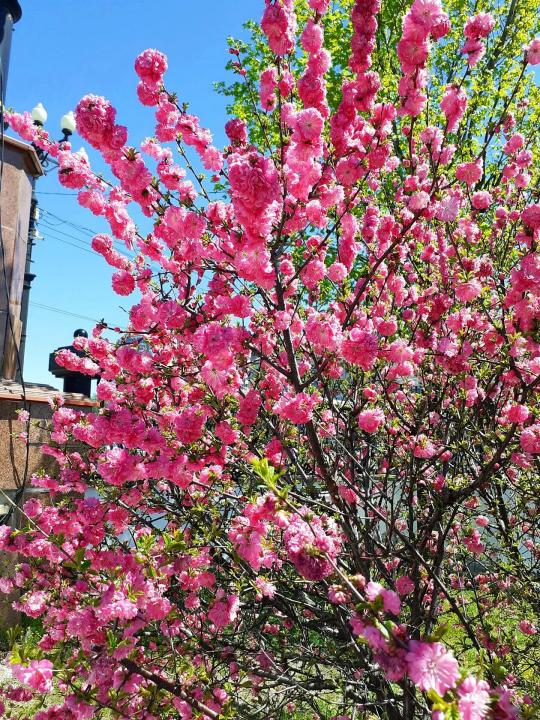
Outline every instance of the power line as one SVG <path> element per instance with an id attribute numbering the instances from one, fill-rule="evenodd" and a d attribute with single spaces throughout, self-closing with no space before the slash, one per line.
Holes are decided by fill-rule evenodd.
<path id="1" fill-rule="evenodd" d="M 71 312 L 63 309 L 32 301 L 30 301 L 30 305 L 34 306 L 34 307 L 65 316 L 73 317 L 78 319 L 87 320 L 96 324 L 102 321 L 88 316 L 87 316 Z M 112 323 L 108 322 L 107 325 L 112 328 L 115 325 L 119 326 L 123 323 Z"/>
<path id="2" fill-rule="evenodd" d="M 65 233 L 55 228 L 54 230 L 47 225 L 43 225 L 47 235 L 42 238 L 49 238 L 73 247 L 76 249 L 92 254 L 96 258 L 97 254 L 91 247 L 90 242 L 78 237 Z M 58 236 L 57 234 L 61 233 L 66 237 L 71 239 L 67 240 Z M 75 242 L 70 242 L 71 240 Z"/>
<path id="3" fill-rule="evenodd" d="M 99 233 L 91 228 L 86 227 L 61 217 L 50 211 L 46 209 L 42 209 L 42 212 L 48 216 L 57 220 L 59 225 L 65 224 L 73 228 L 78 231 L 93 237 L 95 235 Z"/>
<path id="4" fill-rule="evenodd" d="M 58 226 L 49 224 L 45 222 L 41 221 L 40 226 L 45 228 L 49 231 L 57 233 L 90 246 L 90 241 L 85 238 L 75 236 L 62 230 L 58 229 Z"/>
<path id="5" fill-rule="evenodd" d="M 87 252 L 91 254 L 95 257 L 97 257 L 97 253 L 93 250 L 89 244 L 87 245 L 81 238 L 81 240 L 72 236 L 67 236 L 83 244 L 77 244 L 51 234 L 52 231 L 47 229 L 47 238 L 61 242 L 71 246 L 79 250 Z M 17 230 L 17 235 L 21 241 L 24 241 L 21 235 Z M 36 243 L 34 238 L 34 240 L 34 246 Z M 44 239 L 43 237 L 40 239 Z"/>
<path id="6" fill-rule="evenodd" d="M 64 239 L 55 237 L 52 237 L 53 240 L 63 243 L 76 249 L 90 254 L 95 257 L 97 257 L 97 254 L 92 250 L 81 246 Z"/>
<path id="7" fill-rule="evenodd" d="M 55 224 L 46 219 L 41 218 L 39 224 L 49 232 L 53 231 L 78 242 L 83 243 L 91 248 L 91 242 L 88 238 L 92 238 L 98 233 L 89 228 L 73 223 L 58 216 L 46 210 L 41 211 L 60 221 L 59 223 Z M 135 260 L 137 254 L 127 251 L 123 243 L 114 237 L 113 241 L 115 245 L 119 246 L 121 253 L 131 260 Z M 63 223 L 73 228 L 77 231 L 86 234 L 85 238 L 78 237 L 59 228 Z"/>
<path id="8" fill-rule="evenodd" d="M 65 196 L 75 196 L 79 194 L 75 192 L 58 192 L 40 191 L 36 191 L 36 194 L 46 195 Z"/>
<path id="9" fill-rule="evenodd" d="M 81 237 L 76 236 L 63 230 L 59 229 L 57 225 L 51 225 L 46 221 L 40 219 L 40 227 L 46 231 L 45 236 L 64 243 L 83 250 L 92 254 L 96 257 L 100 254 L 93 250 L 91 246 L 91 241 Z M 134 253 L 127 252 L 122 245 L 122 254 L 130 260 L 135 260 L 136 256 Z M 75 245 L 62 238 L 58 237 L 57 234 L 60 234 L 67 238 L 81 245 Z M 114 241 L 121 245 L 120 241 Z"/>
<path id="10" fill-rule="evenodd" d="M 86 320 L 96 323 L 100 322 L 95 318 L 90 317 L 82 315 L 58 308 L 44 304 L 32 301 L 30 301 L 30 305 L 35 307 L 59 314 Z"/>
<path id="11" fill-rule="evenodd" d="M 55 235 L 61 231 L 57 230 L 53 230 L 45 226 L 45 233 L 44 238 L 47 239 L 47 238 L 64 243 L 73 247 L 91 254 L 96 258 L 100 257 L 100 254 L 92 248 L 90 243 L 85 242 L 82 238 L 77 238 L 64 232 L 63 235 L 76 242 L 71 242 Z M 136 255 L 125 252 L 122 255 L 131 260 L 135 260 Z M 74 244 L 79 243 L 81 244 Z"/>

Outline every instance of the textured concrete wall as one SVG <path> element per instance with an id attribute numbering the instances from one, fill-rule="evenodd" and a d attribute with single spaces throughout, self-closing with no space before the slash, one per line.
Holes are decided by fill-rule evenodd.
<path id="1" fill-rule="evenodd" d="M 0 400 L 0 488 L 9 492 L 10 496 L 21 487 L 25 476 L 25 469 L 27 464 L 27 484 L 33 472 L 43 468 L 48 472 L 55 472 L 55 461 L 48 456 L 43 455 L 40 449 L 42 444 L 47 441 L 46 423 L 53 411 L 47 403 L 33 403 L 28 406 L 32 418 L 28 458 L 28 462 L 25 442 L 16 436 L 25 428 L 17 419 L 16 411 L 23 406 L 22 402 L 15 402 L 11 400 Z M 0 594 L 0 627 L 7 628 L 20 623 L 20 614 L 11 608 L 12 602 L 18 598 L 18 592 L 13 592 L 9 595 Z M 11 553 L 0 553 L 0 577 L 11 577 L 19 558 Z M 20 515 L 16 512 L 11 524 L 15 526 L 20 524 Z M 5 497 L 0 492 L 0 505 L 7 505 Z M 34 426 L 37 420 L 39 427 Z"/>
<path id="2" fill-rule="evenodd" d="M 10 400 L 0 400 L 0 466 L 0 488 L 12 490 L 20 488 L 24 480 L 26 470 L 27 479 L 41 468 L 48 472 L 55 472 L 55 461 L 50 457 L 42 454 L 41 447 L 48 439 L 46 428 L 47 421 L 51 418 L 52 411 L 48 403 L 29 403 L 29 410 L 31 418 L 28 453 L 24 441 L 17 437 L 24 429 L 24 425 L 17 420 L 17 409 L 22 409 L 23 403 Z"/>
<path id="3" fill-rule="evenodd" d="M 12 607 L 12 603 L 18 598 L 18 592 L 14 591 L 8 595 L 0 594 L 0 629 L 6 629 L 21 623 L 21 616 L 19 612 L 15 611 Z M 9 553 L 0 552 L 0 577 L 12 577 L 14 572 L 17 561 L 17 557 Z"/>
<path id="4" fill-rule="evenodd" d="M 0 489 L 11 497 L 25 484 L 26 489 L 22 497 L 20 506 L 32 495 L 39 495 L 42 502 L 49 502 L 49 496 L 38 488 L 33 489 L 30 484 L 31 475 L 43 469 L 49 475 L 57 475 L 58 467 L 53 458 L 41 452 L 41 446 L 49 440 L 47 426 L 52 414 L 52 409 L 47 402 L 29 402 L 28 407 L 31 419 L 29 435 L 29 446 L 27 454 L 25 442 L 17 437 L 26 427 L 17 420 L 17 409 L 24 407 L 22 400 L 8 399 L 0 399 Z M 20 622 L 20 614 L 11 607 L 12 602 L 17 599 L 19 593 L 15 592 L 8 596 L 0 594 L 0 628 L 8 628 Z M 0 553 L 0 577 L 11 577 L 19 558 L 9 553 Z M 21 527 L 25 521 L 17 511 L 12 516 L 10 524 L 14 527 Z M 89 404 L 81 406 L 76 404 L 75 409 L 90 412 L 94 408 Z M 5 505 L 9 503 L 0 490 L 0 505 Z"/>

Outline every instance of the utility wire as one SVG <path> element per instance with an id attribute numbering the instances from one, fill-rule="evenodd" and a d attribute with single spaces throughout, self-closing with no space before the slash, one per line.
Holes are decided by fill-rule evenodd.
<path id="1" fill-rule="evenodd" d="M 96 253 L 92 249 L 88 249 L 77 244 L 61 238 L 51 236 L 51 239 L 60 242 L 78 250 L 84 252 L 91 254 L 94 257 L 96 257 Z"/>
<path id="2" fill-rule="evenodd" d="M 30 301 L 31 306 L 46 310 L 52 312 L 81 319 L 90 321 L 94 323 L 98 323 L 100 321 L 95 318 L 75 313 L 69 311 L 44 304 L 38 302 Z"/>
<path id="3" fill-rule="evenodd" d="M 85 237 L 77 236 L 59 229 L 58 230 L 58 226 L 52 226 L 47 223 L 40 221 L 40 228 L 47 230 L 47 236 L 51 231 L 57 235 L 61 235 L 70 239 L 81 243 L 88 247 L 91 247 L 91 241 Z"/>
<path id="4" fill-rule="evenodd" d="M 82 238 L 77 237 L 67 233 L 61 233 L 65 236 L 62 238 L 56 234 L 62 232 L 58 230 L 50 228 L 44 224 L 41 228 L 45 230 L 44 239 L 49 238 L 72 246 L 80 250 L 90 253 L 96 258 L 100 257 L 99 253 L 92 249 L 91 243 L 86 241 Z M 126 252 L 124 249 L 123 255 L 131 260 L 135 260 L 136 256 L 132 253 Z M 65 240 L 66 236 L 70 240 Z M 76 242 L 69 242 L 71 240 Z"/>
<path id="5" fill-rule="evenodd" d="M 83 226 L 61 217 L 53 213 L 46 209 L 42 209 L 41 212 L 46 215 L 58 221 L 57 225 L 65 224 L 91 237 L 95 236 L 98 232 L 94 230 L 85 226 Z M 50 224 L 53 224 L 50 220 Z"/>
<path id="6" fill-rule="evenodd" d="M 71 239 L 86 244 L 91 247 L 90 239 L 85 238 L 92 238 L 98 233 L 90 228 L 74 223 L 46 210 L 42 209 L 42 213 L 60 221 L 57 223 L 53 223 L 45 217 L 40 218 L 39 225 L 49 231 L 53 231 Z M 127 250 L 122 242 L 116 238 L 113 239 L 114 244 L 118 246 L 120 251 L 130 260 L 135 260 L 136 254 Z M 87 236 L 84 238 L 79 237 L 58 228 L 64 224 Z"/>
<path id="7" fill-rule="evenodd" d="M 71 242 L 68 240 L 56 236 L 47 228 L 47 232 L 46 237 L 56 241 L 64 243 L 73 247 L 74 248 L 91 254 L 95 257 L 97 257 L 97 253 L 91 248 L 90 243 L 88 243 L 84 240 L 70 235 L 67 236 L 71 238 L 77 242 Z M 17 234 L 22 243 L 24 242 L 24 238 L 17 231 Z"/>
<path id="8" fill-rule="evenodd" d="M 75 196 L 79 194 L 75 192 L 58 192 L 40 191 L 36 191 L 35 190 L 36 194 L 45 195 L 66 196 Z"/>

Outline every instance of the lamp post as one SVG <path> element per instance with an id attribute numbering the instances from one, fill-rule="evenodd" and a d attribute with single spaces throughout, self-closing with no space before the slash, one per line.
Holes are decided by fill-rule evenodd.
<path id="1" fill-rule="evenodd" d="M 44 107 L 42 103 L 38 103 L 31 111 L 31 115 L 32 119 L 37 126 L 42 126 L 47 122 L 48 114 Z"/>
<path id="2" fill-rule="evenodd" d="M 60 127 L 62 134 L 62 138 L 57 142 L 67 142 L 76 129 L 76 121 L 73 111 L 69 111 L 62 116 L 60 123 Z M 40 127 L 44 126 L 48 118 L 48 114 L 41 101 L 31 110 L 31 116 L 34 124 Z M 57 164 L 56 161 L 51 161 L 48 153 L 40 148 L 34 146 L 41 163 L 44 167 L 50 163 Z"/>
<path id="3" fill-rule="evenodd" d="M 69 111 L 69 112 L 63 115 L 60 121 L 60 127 L 64 136 L 64 140 L 66 140 L 75 132 L 76 128 L 76 124 L 75 117 L 73 111 Z"/>
<path id="4" fill-rule="evenodd" d="M 33 180 L 29 230 L 28 232 L 23 291 L 21 302 L 21 320 L 22 326 L 19 350 L 20 363 L 17 372 L 17 380 L 21 383 L 24 363 L 27 324 L 29 308 L 29 298 L 32 282 L 36 276 L 32 271 L 32 252 L 35 242 L 36 225 L 39 217 L 38 203 L 35 191 L 35 184 Z M 76 122 L 73 112 L 69 111 L 63 115 L 60 121 L 60 127 L 62 134 L 61 142 L 67 142 L 76 129 Z M 42 103 L 38 103 L 31 111 L 31 116 L 35 125 L 44 126 L 48 118 L 48 114 Z M 50 158 L 48 153 L 34 145 L 39 160 L 44 168 L 50 164 L 57 164 L 55 160 Z"/>

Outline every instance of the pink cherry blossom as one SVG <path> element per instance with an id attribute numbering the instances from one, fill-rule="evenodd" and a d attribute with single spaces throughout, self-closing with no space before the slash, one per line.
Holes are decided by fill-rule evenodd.
<path id="1" fill-rule="evenodd" d="M 19 664 L 14 664 L 10 666 L 11 671 L 14 677 L 22 683 L 41 693 L 48 693 L 52 688 L 53 666 L 50 660 L 31 660 L 27 666 Z"/>
<path id="2" fill-rule="evenodd" d="M 535 423 L 522 431 L 520 435 L 520 445 L 523 450 L 531 454 L 540 454 L 540 424 Z"/>
<path id="3" fill-rule="evenodd" d="M 135 288 L 135 280 L 132 274 L 126 270 L 122 269 L 112 275 L 112 283 L 113 289 L 117 294 L 125 296 L 131 294 Z"/>
<path id="4" fill-rule="evenodd" d="M 478 280 L 474 279 L 467 282 L 460 283 L 457 285 L 455 290 L 456 296 L 461 302 L 469 302 L 475 299 L 482 292 L 482 285 Z"/>
<path id="5" fill-rule="evenodd" d="M 274 4 L 266 0 L 266 8 L 261 22 L 261 26 L 268 40 L 269 46 L 272 51 L 279 55 L 284 55 L 292 51 L 294 44 L 294 34 L 296 27 L 296 22 L 291 0 L 277 0 Z"/>
<path id="6" fill-rule="evenodd" d="M 467 677 L 460 685 L 458 691 L 459 699 L 458 706 L 461 717 L 465 720 L 483 720 L 487 717 L 490 702 L 489 685 L 484 681 L 471 677 Z"/>
<path id="7" fill-rule="evenodd" d="M 397 578 L 396 581 L 396 589 L 400 595 L 407 595 L 411 593 L 414 589 L 414 584 L 409 576 L 404 575 Z"/>
<path id="8" fill-rule="evenodd" d="M 520 404 L 516 404 L 507 409 L 506 415 L 509 421 L 513 423 L 521 424 L 528 420 L 530 416 L 530 412 L 528 408 L 524 405 Z"/>
<path id="9" fill-rule="evenodd" d="M 240 605 L 240 600 L 238 595 L 230 595 L 215 601 L 208 613 L 208 618 L 217 629 L 221 629 L 234 622 L 237 616 Z"/>
<path id="10" fill-rule="evenodd" d="M 540 229 L 540 204 L 532 204 L 524 209 L 521 214 L 522 219 L 525 225 L 529 227 L 534 230 Z"/>
<path id="11" fill-rule="evenodd" d="M 151 49 L 147 49 L 136 58 L 135 65 L 135 71 L 141 80 L 149 84 L 157 84 L 162 80 L 163 76 L 167 69 L 167 59 L 165 55 L 157 50 Z"/>
<path id="12" fill-rule="evenodd" d="M 307 579 L 315 581 L 321 580 L 333 573 L 332 561 L 338 557 L 341 550 L 342 539 L 335 525 L 329 518 L 311 515 L 304 509 L 298 514 L 293 515 L 283 536 L 284 542 L 288 557 L 301 575 Z"/>
<path id="13" fill-rule="evenodd" d="M 478 191 L 473 194 L 472 199 L 472 204 L 475 209 L 480 210 L 485 210 L 491 205 L 493 200 L 492 196 L 489 192 L 485 191 Z"/>
<path id="14" fill-rule="evenodd" d="M 413 683 L 423 690 L 433 689 L 442 696 L 448 690 L 455 687 L 459 674 L 457 661 L 450 652 L 449 653 L 441 643 L 428 643 L 412 640 L 409 644 L 409 648 L 406 655 L 407 673 Z"/>
<path id="15" fill-rule="evenodd" d="M 361 429 L 368 433 L 375 433 L 384 422 L 385 418 L 383 411 L 378 408 L 368 409 L 362 411 L 358 416 L 358 423 Z"/>
<path id="16" fill-rule="evenodd" d="M 531 65 L 535 65 L 540 64 L 540 38 L 536 38 L 526 47 L 526 58 L 527 62 Z"/>
<path id="17" fill-rule="evenodd" d="M 446 89 L 441 102 L 441 108 L 446 117 L 448 132 L 454 132 L 465 112 L 467 105 L 467 97 L 464 90 L 454 85 L 450 85 Z"/>
<path id="18" fill-rule="evenodd" d="M 456 178 L 470 186 L 474 185 L 482 176 L 482 170 L 481 165 L 477 162 L 470 162 L 468 163 L 463 163 L 457 166 L 456 171 Z"/>

